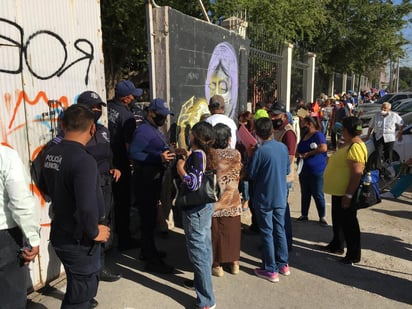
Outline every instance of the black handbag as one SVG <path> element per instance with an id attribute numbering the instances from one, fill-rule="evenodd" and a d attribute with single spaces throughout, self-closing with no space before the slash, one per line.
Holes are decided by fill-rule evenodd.
<path id="1" fill-rule="evenodd" d="M 380 194 L 378 184 L 377 182 L 379 177 L 379 171 L 375 170 L 370 172 L 366 171 L 363 175 L 359 185 L 352 198 L 351 202 L 351 206 L 360 209 L 367 208 L 371 206 L 375 205 L 381 202 Z"/>
<path id="2" fill-rule="evenodd" d="M 188 208 L 209 203 L 214 203 L 218 201 L 221 196 L 221 192 L 217 176 L 215 170 L 207 170 L 203 173 L 201 184 L 198 190 L 194 191 L 189 191 L 186 187 L 181 181 L 179 185 L 175 181 L 176 191 L 177 189 L 176 195 L 172 202 L 172 205 L 184 208 Z"/>

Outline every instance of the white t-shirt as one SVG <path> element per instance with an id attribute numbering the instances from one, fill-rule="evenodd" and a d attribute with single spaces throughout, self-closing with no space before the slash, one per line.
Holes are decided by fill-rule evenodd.
<path id="1" fill-rule="evenodd" d="M 231 148 L 235 149 L 237 140 L 237 127 L 235 123 L 232 119 L 227 116 L 223 114 L 213 114 L 206 119 L 206 122 L 210 123 L 213 127 L 214 126 L 219 123 L 222 123 L 228 126 L 231 130 Z"/>

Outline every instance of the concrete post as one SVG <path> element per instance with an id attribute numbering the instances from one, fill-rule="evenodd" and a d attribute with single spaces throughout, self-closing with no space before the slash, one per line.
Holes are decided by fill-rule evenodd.
<path id="1" fill-rule="evenodd" d="M 292 53 L 293 45 L 289 43 L 285 43 L 283 49 L 282 54 L 281 73 L 280 94 L 280 98 L 281 102 L 284 102 L 287 111 L 290 111 L 290 106 L 291 86 L 291 82 L 292 60 Z"/>
<path id="2" fill-rule="evenodd" d="M 305 61 L 308 66 L 308 68 L 304 71 L 303 80 L 303 97 L 306 103 L 307 102 L 314 102 L 314 88 L 315 74 L 316 54 L 309 52 L 305 55 Z"/>
<path id="3" fill-rule="evenodd" d="M 356 91 L 356 75 L 354 74 L 352 74 L 352 81 L 351 88 L 355 93 Z"/>
<path id="4" fill-rule="evenodd" d="M 347 73 L 343 73 L 342 76 L 342 93 L 345 92 L 346 94 L 347 90 Z"/>
<path id="5" fill-rule="evenodd" d="M 333 96 L 334 94 L 334 88 L 335 88 L 334 84 L 335 72 L 332 72 L 329 77 L 328 94 L 328 95 Z"/>

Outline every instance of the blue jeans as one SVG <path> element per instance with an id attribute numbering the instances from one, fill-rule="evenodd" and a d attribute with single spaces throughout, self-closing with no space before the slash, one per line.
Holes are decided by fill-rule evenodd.
<path id="1" fill-rule="evenodd" d="M 248 201 L 249 201 L 250 198 L 249 193 L 249 182 L 246 180 L 241 180 L 239 183 L 239 192 L 242 194 L 243 200 Z"/>
<path id="2" fill-rule="evenodd" d="M 259 228 L 262 241 L 262 268 L 270 272 L 278 272 L 280 267 L 282 267 L 288 264 L 288 250 L 285 230 L 284 226 L 285 220 L 285 206 L 280 208 L 266 208 L 255 205 L 255 213 Z"/>
<path id="3" fill-rule="evenodd" d="M 320 218 L 325 217 L 325 201 L 323 189 L 323 174 L 317 175 L 304 175 L 300 174 L 299 178 L 301 190 L 301 215 L 307 217 L 309 209 L 312 195 L 313 196 L 319 217 Z"/>
<path id="4" fill-rule="evenodd" d="M 194 267 L 194 286 L 196 291 L 197 297 L 196 305 L 199 307 L 209 307 L 215 305 L 215 299 L 212 282 L 212 251 L 211 228 L 212 215 L 214 210 L 214 206 L 213 202 L 208 204 L 202 205 L 182 211 L 183 221 L 183 225 L 185 233 L 186 243 L 189 258 Z"/>

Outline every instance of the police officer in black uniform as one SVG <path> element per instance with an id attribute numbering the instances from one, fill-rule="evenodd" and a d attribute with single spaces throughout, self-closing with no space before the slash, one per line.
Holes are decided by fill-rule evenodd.
<path id="1" fill-rule="evenodd" d="M 62 127 L 65 137 L 60 143 L 50 148 L 45 152 L 43 168 L 43 180 L 46 186 L 46 193 L 51 197 L 53 214 L 51 224 L 50 241 L 65 269 L 67 280 L 67 287 L 61 308 L 89 309 L 92 301 L 97 292 L 98 284 L 98 276 L 101 268 L 100 261 L 100 242 L 106 242 L 110 235 L 110 228 L 100 223 L 104 218 L 104 203 L 99 181 L 99 175 L 96 160 L 87 151 L 85 146 L 95 134 L 96 128 L 93 112 L 87 107 L 76 104 L 66 109 L 63 116 Z"/>
<path id="2" fill-rule="evenodd" d="M 153 99 L 147 109 L 146 117 L 144 121 L 136 130 L 130 145 L 129 154 L 135 165 L 134 176 L 134 189 L 136 201 L 139 211 L 141 222 L 141 250 L 140 259 L 146 261 L 145 271 L 154 272 L 166 274 L 174 272 L 174 267 L 164 262 L 165 252 L 158 251 L 155 244 L 155 232 L 157 216 L 157 206 L 161 195 L 163 175 L 166 167 L 175 159 L 175 155 L 168 146 L 166 138 L 159 128 L 164 125 L 168 115 L 173 115 L 167 106 L 166 102 L 162 99 Z"/>
<path id="3" fill-rule="evenodd" d="M 131 237 L 129 226 L 130 222 L 131 192 L 131 171 L 130 162 L 128 158 L 128 148 L 134 131 L 136 127 L 136 122 L 133 114 L 128 107 L 136 98 L 142 95 L 143 91 L 135 86 L 131 81 L 126 80 L 122 80 L 115 86 L 115 95 L 114 99 L 108 102 L 108 116 L 110 136 L 110 141 L 113 154 L 113 163 L 121 172 L 122 176 L 119 181 L 113 184 L 113 193 L 115 216 L 115 228 L 118 238 L 118 246 L 119 250 L 126 250 L 138 247 L 138 242 Z"/>
<path id="4" fill-rule="evenodd" d="M 112 167 L 112 153 L 110 145 L 110 137 L 108 129 L 103 125 L 97 122 L 102 114 L 102 106 L 106 106 L 99 95 L 93 91 L 85 91 L 78 96 L 77 104 L 81 104 L 86 106 L 92 110 L 94 114 L 94 118 L 96 126 L 96 132 L 86 146 L 87 151 L 96 159 L 97 164 L 100 175 L 100 184 L 102 191 L 105 204 L 105 224 L 112 228 L 114 222 L 112 222 L 112 181 L 117 182 L 121 176 L 121 172 L 117 169 Z M 111 282 L 119 280 L 121 276 L 118 274 L 114 274 L 106 267 L 104 261 L 105 251 L 111 247 L 110 240 L 107 243 L 103 244 L 101 258 L 102 269 L 100 272 L 100 280 L 103 281 Z"/>

